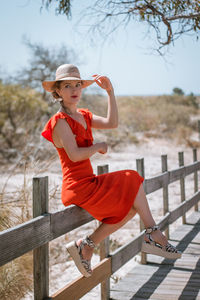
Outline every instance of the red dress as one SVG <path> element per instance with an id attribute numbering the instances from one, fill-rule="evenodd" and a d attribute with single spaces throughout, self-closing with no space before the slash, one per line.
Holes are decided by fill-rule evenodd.
<path id="1" fill-rule="evenodd" d="M 62 201 L 65 206 L 74 204 L 85 209 L 96 219 L 102 222 L 110 224 L 118 223 L 126 216 L 133 204 L 133 203 L 143 179 L 135 170 L 123 170 L 100 175 L 94 175 L 90 160 L 90 159 L 74 162 L 71 161 L 63 148 L 56 148 L 57 149 L 61 163 L 63 176 L 62 189 Z M 72 118 L 67 114 L 63 112 L 59 112 L 52 116 L 45 126 L 42 132 L 42 136 L 53 143 L 52 133 L 58 119 L 65 119 L 75 136 L 78 147 L 87 147 L 93 145 L 93 139 L 91 127 L 92 113 L 86 109 L 77 109 L 83 116 L 87 125 L 87 130 L 77 121 Z"/>

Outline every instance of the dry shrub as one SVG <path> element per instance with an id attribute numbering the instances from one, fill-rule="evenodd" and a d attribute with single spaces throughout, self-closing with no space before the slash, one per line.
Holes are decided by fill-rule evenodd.
<path id="1" fill-rule="evenodd" d="M 174 139 L 179 143 L 185 142 L 190 134 L 196 130 L 197 130 L 196 121 L 192 121 L 191 118 L 199 113 L 198 105 L 199 101 L 199 97 L 174 95 L 163 95 L 161 96 L 139 96 L 117 97 L 117 101 L 119 113 L 119 128 L 112 130 L 101 130 L 102 134 L 100 135 L 96 129 L 94 132 L 94 137 L 100 137 L 107 142 L 109 146 L 114 147 L 123 143 L 139 143 L 143 139 L 138 137 L 138 133 L 143 133 L 146 138 L 165 138 Z M 88 108 L 96 114 L 105 116 L 107 111 L 107 101 L 106 97 L 93 95 L 84 95 L 84 96 L 79 106 Z"/>
<path id="2" fill-rule="evenodd" d="M 172 136 L 175 135 L 173 136 L 177 137 L 179 143 L 180 143 L 184 140 L 185 141 L 189 140 L 190 137 L 192 132 L 192 129 L 188 127 L 181 125 L 183 126 L 178 127 L 173 133 Z"/>
<path id="3" fill-rule="evenodd" d="M 33 289 L 32 267 L 32 255 L 28 253 L 28 254 L 25 255 L 1 267 L 0 268 L 0 299 L 9 300 L 14 300 L 12 299 L 19 300 L 23 298 L 27 293 Z"/>
<path id="4" fill-rule="evenodd" d="M 192 148 L 200 148 L 200 142 L 190 139 L 186 139 L 186 145 Z"/>
<path id="5" fill-rule="evenodd" d="M 106 116 L 107 110 L 107 101 L 106 97 L 105 97 L 101 95 L 97 95 L 83 94 L 81 100 L 79 104 L 79 107 L 83 108 L 87 108 L 95 114 L 98 114 L 102 116 Z"/>
<path id="6" fill-rule="evenodd" d="M 32 256 L 30 252 L 28 254 L 16 259 L 9 263 L 5 265 L 0 267 L 0 299 L 9 300 L 13 299 L 17 300 L 22 298 L 26 293 L 32 290 Z M 0 212 L 0 231 L 6 230 L 6 229 L 10 228 L 20 222 L 20 218 L 16 212 L 16 208 L 14 209 L 8 206 L 4 206 L 3 207 L 1 203 Z"/>
<path id="7" fill-rule="evenodd" d="M 140 97 L 117 97 L 120 119 L 120 123 L 124 125 L 120 128 L 127 137 L 127 128 L 133 134 L 136 132 L 143 132 L 146 137 L 159 137 L 175 139 L 179 143 L 185 142 L 194 130 L 196 130 L 196 124 L 191 119 L 191 117 L 199 113 L 199 109 L 197 109 L 196 104 L 191 106 L 191 99 L 186 96 L 164 96 Z"/>

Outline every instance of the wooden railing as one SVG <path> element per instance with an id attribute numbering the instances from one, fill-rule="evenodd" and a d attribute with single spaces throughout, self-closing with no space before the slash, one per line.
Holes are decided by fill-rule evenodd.
<path id="1" fill-rule="evenodd" d="M 84 210 L 75 206 L 71 206 L 61 211 L 54 213 L 49 213 L 48 208 L 48 177 L 33 178 L 33 219 L 27 222 L 4 231 L 0 232 L 0 266 L 5 264 L 16 258 L 21 256 L 31 250 L 33 250 L 34 264 L 34 299 L 40 300 L 44 299 L 67 300 L 74 300 L 79 299 L 97 285 L 102 282 L 101 295 L 101 300 L 109 299 L 109 277 L 124 265 L 128 261 L 140 252 L 144 234 L 142 221 L 141 224 L 141 233 L 129 242 L 115 251 L 111 255 L 109 252 L 109 242 L 108 238 L 100 245 L 100 255 L 102 260 L 94 267 L 92 276 L 88 278 L 80 276 L 65 286 L 65 287 L 49 297 L 49 242 L 54 239 L 75 229 L 93 220 L 92 216 Z M 167 156 L 163 154 L 161 158 L 162 164 L 162 174 L 144 180 L 144 187 L 146 195 L 163 188 L 163 212 L 164 216 L 158 225 L 169 235 L 169 225 L 176 221 L 180 216 L 186 222 L 185 213 L 195 205 L 195 210 L 198 210 L 198 203 L 200 200 L 200 193 L 198 190 L 198 172 L 200 169 L 200 161 L 197 161 L 197 152 L 195 148 L 193 151 L 193 163 L 184 167 L 184 152 L 179 152 L 179 168 L 168 172 L 167 160 Z M 168 198 L 168 186 L 175 181 L 180 181 L 180 186 L 181 204 L 172 211 L 169 211 Z M 185 197 L 185 177 L 194 173 L 194 193 L 192 197 L 186 200 Z M 144 159 L 137 159 L 137 171 L 143 176 L 145 176 L 144 163 Z M 108 172 L 108 166 L 98 166 L 98 174 Z M 146 256 L 143 252 L 141 259 L 142 264 L 146 262 Z"/>

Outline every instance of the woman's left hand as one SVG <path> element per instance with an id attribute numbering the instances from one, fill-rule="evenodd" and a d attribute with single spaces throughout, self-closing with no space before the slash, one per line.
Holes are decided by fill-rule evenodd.
<path id="1" fill-rule="evenodd" d="M 112 91 L 113 89 L 113 87 L 109 78 L 105 76 L 99 75 L 93 75 L 95 82 L 103 89 L 104 89 L 108 92 Z"/>

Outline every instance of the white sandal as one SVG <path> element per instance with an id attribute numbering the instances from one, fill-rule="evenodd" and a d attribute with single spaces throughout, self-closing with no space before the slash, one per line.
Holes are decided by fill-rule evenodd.
<path id="1" fill-rule="evenodd" d="M 146 228 L 145 232 L 146 238 L 147 236 L 148 241 L 144 241 L 142 245 L 141 251 L 150 254 L 152 254 L 164 257 L 170 259 L 176 259 L 181 258 L 182 253 L 175 248 L 174 246 L 169 243 L 165 246 L 163 246 L 158 243 L 154 241 L 151 235 L 152 232 L 158 230 L 159 228 L 158 226 L 154 226 L 152 227 Z"/>
<path id="2" fill-rule="evenodd" d="M 86 277 L 90 277 L 92 274 L 91 264 L 91 260 L 89 260 L 83 259 L 82 252 L 83 247 L 86 245 L 87 245 L 92 248 L 95 248 L 96 246 L 92 240 L 87 236 L 85 239 L 84 238 L 78 247 L 76 243 L 76 242 L 72 241 L 74 242 L 69 243 L 66 247 L 67 250 L 73 259 L 78 269 L 82 274 L 82 275 Z"/>

